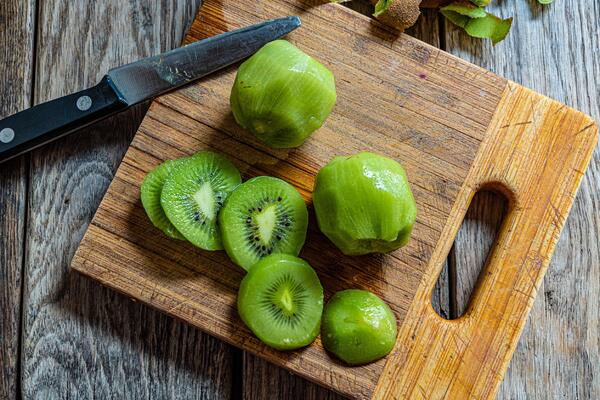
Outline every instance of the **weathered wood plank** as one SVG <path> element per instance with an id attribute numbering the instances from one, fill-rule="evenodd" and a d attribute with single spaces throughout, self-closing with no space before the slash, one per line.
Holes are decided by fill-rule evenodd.
<path id="1" fill-rule="evenodd" d="M 21 293 L 26 209 L 27 157 L 25 156 L 0 165 L 0 311 L 0 387 L 0 399 L 16 399 L 18 390 L 19 344 L 21 324 Z M 0 3 L 0 76 L 0 119 L 30 106 L 32 90 L 32 82 L 34 55 L 33 49 L 35 4 L 34 0 L 7 0 Z"/>
<path id="2" fill-rule="evenodd" d="M 231 352 L 229 347 L 185 324 L 167 317 L 68 271 L 70 260 L 109 183 L 120 160 L 147 107 L 142 106 L 32 153 L 31 172 L 30 213 L 24 289 L 23 398 L 87 399 L 100 398 L 186 398 L 228 399 L 231 391 Z M 34 99 L 39 102 L 94 84 L 108 68 L 177 46 L 194 15 L 200 1 L 183 1 L 162 3 L 141 1 L 65 2 L 54 0 L 40 3 L 39 20 L 38 64 Z"/>
<path id="3" fill-rule="evenodd" d="M 244 357 L 243 379 L 244 385 L 244 398 L 249 400 L 270 399 L 340 399 L 344 397 L 329 391 L 271 364 L 266 361 L 245 352 Z M 426 10 L 415 25 L 407 33 L 439 48 L 439 27 L 437 13 L 431 10 Z M 447 273 L 445 269 L 438 286 L 434 292 L 434 306 L 443 316 L 447 311 L 447 288 Z M 351 1 L 343 4 L 364 15 L 371 15 L 374 7 L 366 1 Z"/>
<path id="4" fill-rule="evenodd" d="M 600 398 L 600 343 L 597 339 L 600 335 L 600 316 L 598 308 L 600 293 L 600 249 L 597 238 L 600 234 L 600 156 L 597 151 L 582 184 L 574 206 L 557 246 L 554 257 L 531 313 L 529 322 L 523 334 L 499 393 L 498 399 L 545 399 L 550 398 L 589 399 Z M 507 40 L 495 47 L 477 40 L 471 40 L 453 27 L 448 26 L 448 51 L 590 114 L 599 122 L 600 67 L 598 25 L 600 10 L 595 0 L 565 0 L 545 7 L 531 1 L 499 2 L 492 9 L 503 16 L 513 15 L 515 19 L 513 29 Z M 478 265 L 472 243 L 485 242 L 477 225 L 469 224 L 463 228 L 457 238 L 455 258 L 459 260 L 458 270 L 463 270 Z M 489 199 L 476 204 L 476 217 L 489 221 L 489 217 L 498 215 L 498 205 Z M 464 294 L 468 285 L 464 285 L 457 290 L 463 305 L 468 300 Z M 467 281 L 476 277 L 476 272 L 463 279 Z"/>
<path id="5" fill-rule="evenodd" d="M 481 191 L 474 197 L 457 236 L 455 245 L 450 254 L 449 265 L 452 277 L 452 295 L 450 299 L 451 318 L 455 319 L 463 315 L 468 307 L 471 295 L 477 284 L 478 279 L 495 241 L 507 209 L 507 202 L 503 195 L 489 191 Z M 467 235 L 470 240 L 465 240 Z"/>

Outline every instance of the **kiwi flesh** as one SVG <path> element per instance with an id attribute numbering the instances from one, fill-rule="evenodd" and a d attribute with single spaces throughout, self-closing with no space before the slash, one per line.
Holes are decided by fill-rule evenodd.
<path id="1" fill-rule="evenodd" d="M 393 349 L 397 334 L 397 322 L 392 311 L 384 301 L 374 294 L 364 290 L 350 289 L 336 293 L 329 301 L 325 307 L 322 320 L 321 337 L 323 345 L 326 349 L 348 364 L 353 365 L 359 365 L 368 363 L 384 357 Z"/>
<path id="2" fill-rule="evenodd" d="M 359 255 L 371 253 L 383 253 L 392 251 L 406 245 L 410 238 L 417 214 L 417 207 L 404 169 L 397 161 L 380 155 L 367 152 L 363 152 L 349 157 L 336 157 L 320 170 L 317 176 L 313 193 L 313 202 L 318 224 L 321 231 L 346 255 Z"/>
<path id="3" fill-rule="evenodd" d="M 291 350 L 303 347 L 313 342 L 319 333 L 323 306 L 323 289 L 316 273 L 307 262 L 299 258 L 285 254 L 274 254 L 260 260 L 250 270 L 241 283 L 238 295 L 238 312 L 244 322 L 261 341 L 278 350 Z"/>
<path id="4" fill-rule="evenodd" d="M 163 210 L 160 201 L 162 191 L 165 181 L 175 168 L 182 163 L 184 159 L 168 160 L 158 166 L 147 174 L 140 188 L 140 195 L 142 204 L 152 224 L 163 232 L 168 237 L 181 240 L 185 240 L 184 236 L 181 234 L 169 220 Z"/>
<path id="5" fill-rule="evenodd" d="M 239 67 L 231 92 L 230 103 L 235 120 L 242 127 L 248 130 L 260 140 L 269 146 L 277 148 L 288 148 L 300 146 L 314 131 L 320 128 L 331 112 L 336 102 L 336 92 L 334 76 L 330 70 L 286 40 L 275 40 L 265 45 Z"/>
<path id="6" fill-rule="evenodd" d="M 262 258 L 272 254 L 283 253 L 297 256 L 305 242 L 308 222 L 308 216 L 306 204 L 295 188 L 288 183 L 275 177 L 261 176 L 251 179 L 241 185 L 228 197 L 219 215 L 219 219 L 224 248 L 231 259 L 238 265 L 247 270 Z"/>
<path id="7" fill-rule="evenodd" d="M 241 177 L 238 170 L 232 163 L 222 156 L 205 150 L 187 159 L 176 168 L 166 180 L 161 195 L 161 205 L 168 219 L 185 238 L 197 247 L 207 250 L 219 250 L 223 248 L 217 216 L 226 198 L 241 182 Z"/>

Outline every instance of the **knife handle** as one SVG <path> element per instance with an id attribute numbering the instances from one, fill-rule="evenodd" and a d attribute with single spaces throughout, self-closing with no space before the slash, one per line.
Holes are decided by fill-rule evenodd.
<path id="1" fill-rule="evenodd" d="M 127 104 L 121 100 L 111 85 L 108 78 L 104 77 L 99 84 L 91 88 L 44 103 L 18 113 L 0 121 L 0 163 L 52 141 L 93 123 L 126 108 Z"/>

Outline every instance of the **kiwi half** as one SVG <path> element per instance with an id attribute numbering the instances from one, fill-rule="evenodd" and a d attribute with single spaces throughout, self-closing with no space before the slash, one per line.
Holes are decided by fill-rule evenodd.
<path id="1" fill-rule="evenodd" d="M 167 236 L 176 239 L 185 240 L 184 236 L 181 234 L 169 220 L 164 212 L 160 203 L 161 195 L 165 180 L 172 172 L 184 159 L 168 160 L 158 166 L 153 170 L 147 174 L 141 186 L 140 195 L 142 204 L 151 222 Z"/>
<path id="2" fill-rule="evenodd" d="M 274 254 L 262 259 L 252 267 L 241 283 L 238 295 L 238 311 L 243 321 L 261 341 L 278 350 L 290 350 L 303 347 L 313 342 L 319 332 L 323 306 L 323 289 L 316 273 L 306 261 L 290 255 L 282 254 Z"/>
<path id="3" fill-rule="evenodd" d="M 246 270 L 250 269 L 254 264 L 262 258 L 275 253 L 285 253 L 297 256 L 305 242 L 308 220 L 308 215 L 305 202 L 293 186 L 282 180 L 274 177 L 261 176 L 249 180 L 241 185 L 229 196 L 219 216 L 222 236 L 225 249 L 230 258 L 237 264 Z"/>
<path id="4" fill-rule="evenodd" d="M 167 217 L 179 232 L 189 241 L 196 246 L 206 250 L 219 250 L 223 248 L 218 223 L 218 213 L 227 197 L 241 182 L 240 173 L 234 165 L 222 156 L 206 151 L 197 154 L 187 159 L 176 168 L 166 180 L 161 195 L 161 205 Z"/>

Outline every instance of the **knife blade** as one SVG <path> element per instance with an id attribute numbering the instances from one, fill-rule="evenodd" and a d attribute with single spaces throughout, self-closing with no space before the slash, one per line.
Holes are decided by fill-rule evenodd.
<path id="1" fill-rule="evenodd" d="M 195 42 L 159 55 L 147 58 L 110 70 L 99 83 L 94 87 L 41 104 L 13 115 L 0 121 L 0 163 L 43 145 L 146 100 L 151 99 L 195 81 L 209 74 L 247 58 L 267 43 L 282 37 L 299 27 L 301 20 L 297 17 L 286 17 L 260 23 Z"/>

